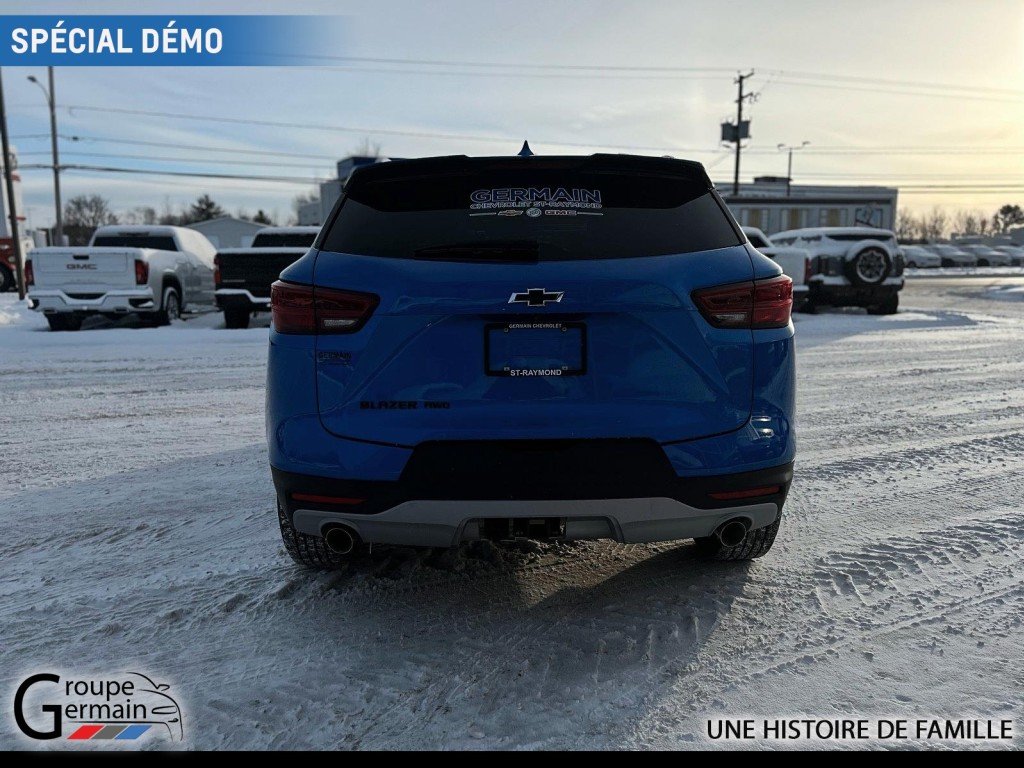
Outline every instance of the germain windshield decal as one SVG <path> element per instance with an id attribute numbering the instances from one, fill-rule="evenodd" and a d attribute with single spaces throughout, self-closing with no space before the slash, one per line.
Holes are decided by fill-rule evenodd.
<path id="1" fill-rule="evenodd" d="M 470 194 L 470 210 L 530 208 L 545 208 L 598 209 L 602 208 L 602 194 L 600 190 L 579 188 L 547 187 L 497 188 L 476 190 Z"/>

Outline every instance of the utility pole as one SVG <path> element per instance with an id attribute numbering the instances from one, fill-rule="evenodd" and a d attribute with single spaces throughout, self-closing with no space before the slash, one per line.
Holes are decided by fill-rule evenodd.
<path id="1" fill-rule="evenodd" d="M 40 87 L 45 94 L 50 114 L 51 139 L 54 185 L 55 213 L 55 245 L 63 246 L 63 238 L 62 206 L 60 184 L 60 172 L 55 93 L 54 78 L 54 67 L 48 66 L 48 89 L 41 84 L 33 75 L 26 78 Z"/>
<path id="2" fill-rule="evenodd" d="M 7 199 L 7 206 L 12 244 L 16 260 L 17 278 L 20 299 L 24 300 L 26 293 L 24 263 L 24 257 L 22 252 L 13 179 L 14 172 L 9 142 L 9 137 L 2 79 L 2 69 L 0 69 L 0 143 L 3 155 L 3 170 Z"/>
<path id="3" fill-rule="evenodd" d="M 754 71 L 752 70 L 746 74 L 742 74 L 738 75 L 735 81 L 738 87 L 738 96 L 736 101 L 737 109 L 735 160 L 733 188 L 733 195 L 738 197 L 739 191 L 740 168 L 741 152 L 741 144 L 743 137 L 743 104 L 746 99 L 754 97 L 756 94 L 744 94 L 744 85 L 746 80 L 753 76 Z"/>
<path id="4" fill-rule="evenodd" d="M 788 151 L 787 182 L 786 193 L 786 197 L 791 197 L 792 172 L 793 152 L 803 149 L 812 142 L 805 140 L 798 146 L 792 146 L 781 143 L 777 144 L 779 151 Z"/>

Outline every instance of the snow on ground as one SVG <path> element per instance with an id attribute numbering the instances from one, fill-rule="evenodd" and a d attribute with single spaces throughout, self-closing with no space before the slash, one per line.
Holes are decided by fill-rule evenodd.
<path id="1" fill-rule="evenodd" d="M 279 544 L 262 424 L 266 330 L 226 331 L 212 315 L 163 329 L 98 326 L 78 333 L 48 333 L 38 317 L 19 311 L 9 293 L 1 298 L 0 343 L 0 451 L 6 471 L 0 506 L 8 530 L 0 545 L 0 685 L 6 698 L 25 674 L 54 668 L 81 673 L 139 669 L 171 683 L 185 712 L 186 747 L 644 748 L 701 746 L 707 718 L 797 716 L 1013 717 L 1021 747 L 1024 591 L 1019 569 L 1024 548 L 1024 303 L 985 301 L 986 282 L 926 280 L 909 284 L 899 316 L 874 318 L 852 310 L 798 318 L 800 442 L 797 475 L 777 544 L 767 558 L 742 566 L 701 562 L 687 542 L 632 547 L 606 542 L 503 550 L 481 545 L 454 553 L 379 552 L 370 563 L 332 574 L 312 574 L 294 566 Z M 0 725 L 0 746 L 25 746 L 7 714 Z"/>

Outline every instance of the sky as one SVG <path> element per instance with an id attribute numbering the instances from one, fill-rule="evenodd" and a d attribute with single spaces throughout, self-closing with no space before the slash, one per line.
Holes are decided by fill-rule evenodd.
<path id="1" fill-rule="evenodd" d="M 740 176 L 785 175 L 787 158 L 777 145 L 811 143 L 794 155 L 793 182 L 898 185 L 901 208 L 992 211 L 1005 202 L 1024 204 L 1024 0 L 838 0 L 597 2 L 593 0 L 302 2 L 260 2 L 260 12 L 344 15 L 337 56 L 355 58 L 314 68 L 59 68 L 56 73 L 59 133 L 79 140 L 61 139 L 62 164 L 276 177 L 272 180 L 209 179 L 64 170 L 63 196 L 100 193 L 119 211 L 141 205 L 178 208 L 206 192 L 232 213 L 263 208 L 284 222 L 292 213 L 292 200 L 333 174 L 334 161 L 368 144 L 395 158 L 444 154 L 494 155 L 515 153 L 525 138 L 538 154 L 621 151 L 701 160 L 720 186 L 732 180 L 732 153 L 719 144 L 719 123 L 735 115 L 736 73 L 754 70 L 748 86 L 758 97 L 745 110 L 753 125 Z M 52 172 L 27 166 L 49 163 L 49 122 L 43 94 L 26 76 L 46 77 L 43 68 L 3 69 L 9 123 L 22 168 L 23 196 L 31 228 L 53 222 Z M 10 2 L 0 0 L 0 14 L 254 12 L 252 2 Z M 289 123 L 289 128 L 250 121 Z"/>

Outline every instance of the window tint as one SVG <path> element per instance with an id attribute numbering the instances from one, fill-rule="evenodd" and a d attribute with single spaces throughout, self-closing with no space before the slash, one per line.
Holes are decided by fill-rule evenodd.
<path id="1" fill-rule="evenodd" d="M 573 168 L 534 167 L 491 170 L 485 174 L 463 171 L 374 179 L 351 185 L 323 241 L 323 250 L 384 257 L 477 261 L 532 261 L 637 257 L 712 250 L 742 243 L 728 214 L 704 181 L 655 173 L 614 172 Z"/>
<path id="2" fill-rule="evenodd" d="M 98 247 L 121 247 L 144 248 L 169 251 L 178 251 L 173 237 L 167 236 L 154 236 L 143 234 L 125 234 L 123 235 L 105 235 L 96 237 L 92 245 Z"/>
<path id="3" fill-rule="evenodd" d="M 312 246 L 317 234 L 315 231 L 308 233 L 269 233 L 257 234 L 252 243 L 251 247 L 256 248 L 272 247 L 283 248 L 307 248 Z"/>

